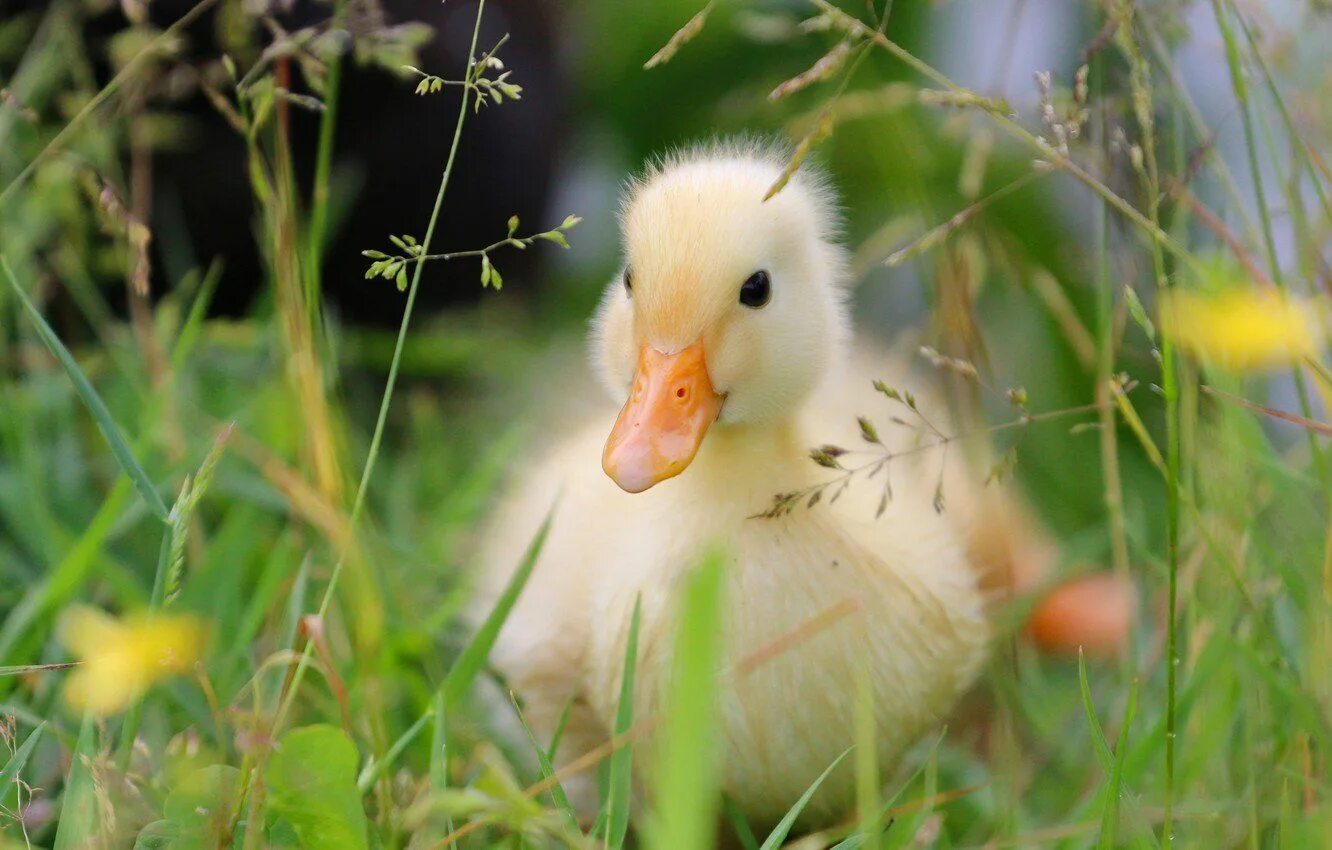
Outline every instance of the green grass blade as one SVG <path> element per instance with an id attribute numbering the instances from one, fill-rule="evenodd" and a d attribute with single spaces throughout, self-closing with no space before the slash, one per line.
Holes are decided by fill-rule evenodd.
<path id="1" fill-rule="evenodd" d="M 381 758 L 369 761 L 359 774 L 357 781 L 358 791 L 362 794 L 368 793 L 373 784 L 425 727 L 426 723 L 432 718 L 433 711 L 426 711 L 401 735 L 392 744 Z"/>
<path id="2" fill-rule="evenodd" d="M 607 846 L 618 849 L 622 847 L 627 833 L 632 786 L 632 744 L 625 744 L 612 754 L 609 768 L 607 806 Z M 641 596 L 635 600 L 626 648 L 615 728 L 615 737 L 625 735 L 633 725 L 634 713 L 634 685 L 641 612 Z"/>
<path id="3" fill-rule="evenodd" d="M 884 819 L 880 814 L 882 784 L 879 767 L 878 729 L 875 714 L 873 688 L 868 667 L 862 664 L 856 676 L 855 707 L 854 715 L 856 752 L 855 767 L 855 782 L 857 809 L 860 816 L 859 832 L 868 850 L 880 850 Z"/>
<path id="4" fill-rule="evenodd" d="M 1122 793 L 1124 760 L 1128 747 L 1128 736 L 1136 710 L 1138 684 L 1136 679 L 1130 682 L 1125 713 L 1117 740 L 1114 755 L 1114 761 L 1107 788 L 1107 804 L 1103 815 L 1098 846 L 1107 850 L 1115 847 L 1115 833 L 1119 817 L 1119 801 Z"/>
<path id="5" fill-rule="evenodd" d="M 1102 727 L 1096 715 L 1086 674 L 1085 658 L 1079 653 L 1079 684 L 1083 709 L 1089 725 L 1097 760 L 1107 779 L 1107 785 L 1101 791 L 1104 807 L 1101 813 L 1101 831 L 1098 847 L 1109 847 L 1120 846 L 1115 843 L 1114 834 L 1118 826 L 1121 801 L 1128 801 L 1128 810 L 1132 823 L 1145 830 L 1145 835 L 1151 836 L 1150 830 L 1146 830 L 1146 822 L 1135 797 L 1125 791 L 1123 779 L 1125 762 L 1128 752 L 1128 732 L 1136 707 L 1136 683 L 1131 686 L 1124 720 L 1118 737 L 1116 750 L 1112 752 Z"/>
<path id="6" fill-rule="evenodd" d="M 744 815 L 737 805 L 729 795 L 723 795 L 723 807 L 732 826 L 733 831 L 743 850 L 760 850 L 758 842 Z"/>
<path id="7" fill-rule="evenodd" d="M 282 634 L 281 646 L 288 648 L 296 647 L 300 621 L 304 611 L 310 572 L 312 556 L 307 551 L 299 566 L 287 602 L 287 609 Z"/>
<path id="8" fill-rule="evenodd" d="M 828 777 L 847 756 L 852 751 L 849 747 L 829 765 L 783 817 L 764 842 L 760 850 L 777 850 L 783 843 L 797 819 L 819 788 Z"/>
<path id="9" fill-rule="evenodd" d="M 117 461 L 133 482 L 150 509 L 159 520 L 167 522 L 168 509 L 146 472 L 138 462 L 109 411 L 68 350 L 26 295 L 5 259 L 0 256 L 0 265 L 17 297 L 34 324 L 42 340 L 61 364 L 74 385 L 79 396 L 93 416 L 109 445 Z"/>
<path id="10" fill-rule="evenodd" d="M 223 269 L 223 263 L 216 259 L 209 267 L 202 281 L 185 320 L 180 329 L 170 356 L 173 370 L 180 370 L 193 350 L 204 322 Z"/>
<path id="11" fill-rule="evenodd" d="M 448 729 L 445 699 L 443 691 L 436 691 L 432 701 L 432 711 L 433 721 L 429 757 L 429 779 L 432 792 L 438 793 L 449 787 L 449 769 Z M 445 833 L 451 833 L 454 828 L 452 817 L 446 815 L 444 823 Z"/>
<path id="12" fill-rule="evenodd" d="M 718 735 L 718 666 L 722 653 L 723 557 L 714 551 L 685 582 L 674 656 L 674 675 L 667 699 L 654 808 L 648 823 L 646 847 L 650 850 L 708 850 L 716 845 L 715 825 L 720 801 L 720 768 L 717 751 Z"/>
<path id="13" fill-rule="evenodd" d="M 571 695 L 566 702 L 551 738 L 549 746 L 546 751 L 549 758 L 553 760 L 557 753 L 570 718 L 574 702 L 574 696 Z"/>
<path id="14" fill-rule="evenodd" d="M 536 563 L 549 531 L 555 509 L 552 505 L 524 555 L 522 560 L 482 625 L 451 666 L 442 687 L 445 699 L 445 708 L 451 710 L 458 706 L 484 664 L 504 623 L 522 591 Z"/>
<path id="15" fill-rule="evenodd" d="M 64 662 L 66 663 L 10 665 L 0 666 L 0 677 L 23 675 L 33 673 L 65 669 L 76 666 L 76 662 Z"/>
<path id="16" fill-rule="evenodd" d="M 1102 727 L 1097 716 L 1092 698 L 1086 673 L 1085 656 L 1080 650 L 1078 668 L 1079 684 L 1083 708 L 1090 729 L 1094 749 L 1097 760 L 1107 777 L 1113 772 L 1115 759 L 1114 755 L 1110 750 Z"/>
<path id="17" fill-rule="evenodd" d="M 433 718 L 431 744 L 429 754 L 429 777 L 432 788 L 437 790 L 446 787 L 448 783 L 447 768 L 447 759 L 448 755 L 446 741 L 447 730 L 442 691 L 435 694 L 432 704 L 433 709 L 431 713 Z"/>
<path id="18" fill-rule="evenodd" d="M 99 828 L 99 806 L 97 798 L 98 791 L 90 767 L 97 755 L 97 724 L 90 715 L 84 715 L 77 742 L 72 755 L 70 769 L 65 781 L 53 846 L 54 850 L 73 850 L 96 845 Z"/>
<path id="19" fill-rule="evenodd" d="M 581 834 L 576 814 L 561 784 L 556 780 L 552 761 L 550 757 L 535 737 L 526 720 L 516 699 L 510 694 L 515 712 L 530 745 L 537 758 L 542 779 L 547 782 L 551 783 L 549 793 L 565 827 L 572 834 Z"/>
<path id="20" fill-rule="evenodd" d="M 28 761 L 46 726 L 44 721 L 33 730 L 0 770 L 0 802 L 4 801 L 7 797 L 9 790 Z"/>

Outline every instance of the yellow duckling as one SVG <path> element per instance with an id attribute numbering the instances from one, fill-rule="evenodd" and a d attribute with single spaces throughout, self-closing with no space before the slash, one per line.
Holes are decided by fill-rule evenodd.
<path id="1" fill-rule="evenodd" d="M 728 553 L 726 669 L 836 604 L 851 600 L 857 611 L 725 683 L 720 720 L 725 791 L 757 822 L 777 820 L 835 757 L 853 743 L 858 677 L 869 675 L 884 768 L 944 719 L 960 694 L 972 683 L 985 654 L 988 633 L 968 527 L 982 502 L 979 477 L 948 471 L 949 507 L 940 513 L 933 503 L 941 467 L 939 451 L 921 451 L 892 460 L 893 497 L 880 517 L 881 479 L 852 485 L 836 500 L 762 519 L 776 494 L 798 491 L 830 477 L 808 459 L 811 445 L 863 445 L 855 416 L 875 408 L 872 378 L 911 387 L 903 365 L 851 356 L 844 250 L 836 243 L 835 198 L 818 176 L 802 170 L 772 199 L 763 198 L 785 168 L 785 158 L 748 146 L 712 146 L 671 156 L 631 186 L 620 216 L 627 266 L 608 286 L 592 324 L 592 360 L 616 403 L 565 442 L 550 447 L 499 512 L 483 562 L 481 606 L 498 595 L 547 509 L 560 497 L 554 522 L 530 580 L 498 639 L 491 660 L 519 696 L 534 731 L 548 739 L 570 699 L 573 706 L 556 764 L 603 744 L 613 724 L 631 613 L 638 597 L 643 605 L 634 702 L 641 717 L 659 709 L 668 671 L 677 580 L 717 543 Z M 806 811 L 811 821 L 839 816 L 853 803 L 853 771 L 843 764 Z M 920 445 L 919 432 L 881 429 L 881 439 L 891 452 Z M 596 811 L 590 779 L 565 786 L 580 810 Z"/>

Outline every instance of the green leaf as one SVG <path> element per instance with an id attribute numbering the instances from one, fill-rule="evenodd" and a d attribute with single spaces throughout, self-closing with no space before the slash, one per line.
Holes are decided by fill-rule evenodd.
<path id="1" fill-rule="evenodd" d="M 605 805 L 608 811 L 606 837 L 609 848 L 622 848 L 627 833 L 632 785 L 632 744 L 625 744 L 613 752 L 610 761 Z M 641 596 L 636 598 L 629 628 L 614 733 L 617 738 L 628 733 L 633 724 L 634 714 L 634 685 L 641 612 Z"/>
<path id="2" fill-rule="evenodd" d="M 135 844 L 135 850 L 204 850 L 225 845 L 232 813 L 236 804 L 240 785 L 240 773 L 236 768 L 225 765 L 213 765 L 193 771 L 185 776 L 168 795 L 163 808 L 164 818 L 149 824 L 141 830 Z"/>
<path id="3" fill-rule="evenodd" d="M 483 253 L 481 256 L 481 270 L 480 281 L 483 288 L 489 286 L 492 272 L 492 266 L 487 255 Z"/>
<path id="4" fill-rule="evenodd" d="M 831 763 L 788 811 L 762 844 L 760 850 L 776 850 L 781 847 L 794 824 L 799 816 L 822 784 L 833 771 L 847 756 L 852 751 L 849 747 Z"/>
<path id="5" fill-rule="evenodd" d="M 1125 301 L 1130 315 L 1143 331 L 1151 342 L 1156 340 L 1155 328 L 1149 317 L 1145 308 L 1133 287 L 1125 285 L 1124 290 Z"/>
<path id="6" fill-rule="evenodd" d="M 500 290 L 503 285 L 503 280 L 497 268 L 496 269 L 492 264 L 490 272 L 491 284 L 496 291 Z"/>
<path id="7" fill-rule="evenodd" d="M 896 389 L 888 386 L 881 380 L 873 380 L 874 389 L 892 400 L 901 401 L 902 399 L 900 392 Z"/>
<path id="8" fill-rule="evenodd" d="M 408 287 L 408 279 L 405 268 L 400 266 L 397 271 L 395 278 L 395 284 L 398 291 L 405 292 Z"/>
<path id="9" fill-rule="evenodd" d="M 165 523 L 170 512 L 147 474 L 135 458 L 109 411 L 68 350 L 28 298 L 4 258 L 0 256 L 0 264 L 20 302 L 32 320 L 43 341 L 64 368 L 82 401 L 92 414 L 109 445 L 118 463 L 130 478 L 154 515 Z"/>
<path id="10" fill-rule="evenodd" d="M 445 696 L 444 709 L 450 712 L 459 705 L 480 671 L 498 636 L 499 632 L 531 575 L 547 537 L 554 513 L 553 505 L 543 520 L 517 568 L 487 617 L 468 644 L 457 657 L 445 678 L 442 689 Z"/>
<path id="11" fill-rule="evenodd" d="M 553 242 L 565 248 L 570 248 L 569 243 L 563 233 L 557 230 L 536 234 L 536 238 L 542 239 Z"/>
<path id="12" fill-rule="evenodd" d="M 863 439 L 867 442 L 874 444 L 880 444 L 881 440 L 874 425 L 867 417 L 861 416 L 857 420 L 861 433 Z"/>
<path id="13" fill-rule="evenodd" d="M 46 726 L 45 720 L 33 730 L 0 770 L 0 805 L 6 800 L 9 790 L 28 761 Z"/>
<path id="14" fill-rule="evenodd" d="M 717 720 L 718 686 L 717 660 L 722 656 L 723 556 L 715 551 L 687 578 L 681 598 L 682 604 L 675 646 L 673 677 L 666 705 L 653 811 L 649 815 L 646 846 L 649 850 L 708 850 L 715 845 L 715 826 L 720 800 L 719 730 Z"/>
<path id="15" fill-rule="evenodd" d="M 303 848 L 310 850 L 361 850 L 368 848 L 367 821 L 356 785 L 358 752 L 342 730 L 330 725 L 320 724 L 294 729 L 281 738 L 263 775 L 268 788 L 267 810 L 269 815 L 285 819 L 293 828 Z"/>
<path id="16" fill-rule="evenodd" d="M 133 846 L 133 850 L 168 850 L 172 848 L 176 833 L 174 828 L 167 820 L 157 820 L 149 823 L 140 831 Z"/>
<path id="17" fill-rule="evenodd" d="M 520 222 L 518 215 L 511 215 L 507 223 L 507 235 L 511 237 L 518 229 Z"/>
<path id="18" fill-rule="evenodd" d="M 578 225 L 582 221 L 582 217 L 572 214 L 566 216 L 559 229 L 564 230 L 570 229 Z"/>

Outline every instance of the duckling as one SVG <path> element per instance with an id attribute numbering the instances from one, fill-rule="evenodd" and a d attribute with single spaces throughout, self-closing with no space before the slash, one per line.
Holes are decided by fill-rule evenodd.
<path id="1" fill-rule="evenodd" d="M 565 440 L 548 445 L 499 510 L 481 566 L 479 607 L 496 599 L 545 512 L 558 501 L 552 526 L 528 583 L 499 636 L 490 659 L 522 701 L 533 730 L 548 737 L 571 705 L 557 765 L 604 743 L 613 727 L 632 610 L 642 604 L 634 702 L 641 717 L 660 710 L 669 675 L 674 606 L 681 578 L 714 545 L 726 552 L 726 669 L 841 602 L 852 601 L 856 609 L 741 676 L 725 676 L 719 710 L 724 790 L 753 822 L 775 822 L 854 738 L 858 683 L 869 679 L 880 759 L 886 771 L 912 743 L 940 725 L 983 664 L 989 634 L 970 526 L 986 511 L 979 481 L 940 463 L 939 451 L 916 451 L 892 460 L 892 497 L 879 515 L 883 486 L 852 483 L 837 499 L 763 518 L 776 494 L 802 491 L 829 478 L 808 456 L 811 445 L 860 442 L 856 417 L 873 403 L 872 379 L 919 392 L 902 361 L 850 350 L 846 252 L 838 243 L 836 201 L 826 181 L 809 169 L 798 170 L 779 193 L 764 200 L 788 159 L 758 146 L 717 144 L 670 155 L 629 186 L 620 217 L 626 264 L 606 288 L 591 325 L 591 359 L 613 402 Z M 854 802 L 853 770 L 834 771 L 805 812 L 810 823 L 838 817 Z M 920 447 L 919 432 L 880 430 L 888 452 Z M 591 781 L 577 779 L 565 789 L 583 812 L 596 810 Z M 954 493 L 942 512 L 934 501 L 941 469 Z"/>

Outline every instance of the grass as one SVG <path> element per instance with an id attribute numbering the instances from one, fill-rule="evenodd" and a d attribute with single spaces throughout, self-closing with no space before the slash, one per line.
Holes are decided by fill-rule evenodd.
<path id="1" fill-rule="evenodd" d="M 972 91 L 942 73 L 895 33 L 909 10 L 813 1 L 800 7 L 822 25 L 788 33 L 790 49 L 837 59 L 784 91 L 799 156 L 824 154 L 858 199 L 895 194 L 874 141 L 889 132 L 911 168 L 900 245 L 882 255 L 936 292 L 966 292 L 968 321 L 933 299 L 929 344 L 996 382 L 1030 389 L 1018 413 L 970 403 L 999 445 L 1018 445 L 1017 472 L 1036 506 L 1052 517 L 1078 499 L 1095 506 L 1082 522 L 1057 522 L 1068 565 L 1094 561 L 1134 578 L 1144 605 L 1131 650 L 1116 662 L 1043 657 L 1016 636 L 1018 617 L 1000 617 L 995 656 L 980 690 L 982 720 L 956 723 L 881 774 L 870 723 L 777 825 L 742 824 L 725 801 L 716 757 L 719 637 L 728 606 L 717 554 L 682 588 L 674 685 L 659 716 L 634 705 L 635 637 L 624 663 L 616 727 L 606 744 L 567 765 L 527 725 L 520 702 L 483 696 L 499 684 L 484 662 L 560 510 L 554 505 L 492 613 L 468 629 L 469 557 L 529 409 L 505 401 L 539 340 L 578 333 L 502 317 L 498 336 L 472 313 L 432 320 L 447 354 L 416 350 L 415 306 L 431 261 L 480 261 L 484 285 L 501 284 L 493 253 L 564 245 L 573 216 L 558 228 L 465 251 L 433 255 L 467 123 L 528 105 L 487 77 L 483 0 L 474 8 L 468 67 L 419 72 L 462 94 L 433 209 L 418 242 L 397 237 L 366 297 L 398 282 L 407 292 L 397 333 L 377 339 L 323 312 L 320 259 L 329 227 L 341 59 L 329 65 L 310 193 L 296 179 L 279 63 L 240 67 L 224 97 L 242 126 L 259 239 L 268 249 L 267 298 L 234 322 L 208 316 L 219 265 L 176 279 L 135 322 L 119 319 L 103 283 L 133 278 L 135 215 L 83 188 L 90 175 L 115 185 L 131 145 L 125 127 L 146 82 L 166 66 L 160 49 L 212 4 L 205 0 L 167 31 L 132 30 L 140 47 L 103 87 L 64 65 L 58 39 L 81 37 L 56 7 L 33 20 L 0 22 L 0 184 L 0 756 L 0 847 L 710 847 L 721 829 L 749 847 L 1322 847 L 1332 842 L 1332 530 L 1324 457 L 1329 368 L 1318 354 L 1266 371 L 1234 372 L 1177 343 L 1154 305 L 1160 295 L 1276 285 L 1305 300 L 1321 334 L 1327 331 L 1329 192 L 1326 86 L 1279 63 L 1243 5 L 1211 3 L 1238 120 L 1208 128 L 1172 62 L 1178 38 L 1165 24 L 1179 4 L 1088 4 L 1087 85 L 1052 83 L 1048 115 L 1009 112 L 996 93 Z M 194 615 L 212 635 L 192 674 L 157 682 L 125 711 L 106 718 L 73 712 L 61 693 L 72 659 L 61 637 L 63 611 L 78 602 L 115 612 L 164 611 Z M 726 3 L 679 5 L 676 27 L 650 33 L 663 50 L 615 83 L 626 92 L 716 55 L 736 57 L 726 23 L 757 26 Z M 832 770 L 856 771 L 858 812 L 806 835 L 798 818 Z M 711 77 L 703 92 L 732 110 L 777 82 L 764 65 L 755 81 Z M 603 806 L 592 823 L 578 821 L 563 784 L 600 771 Z M 960 148 L 992 130 L 1004 138 L 959 192 Z M 910 93 L 855 116 L 881 81 L 886 74 Z M 741 665 L 754 667 L 838 616 L 835 611 Z M 1243 160 L 1228 163 L 1213 135 L 1242 143 Z M 1065 222 L 1050 192 L 1090 214 Z M 1040 272 L 1057 288 L 1034 294 L 1024 284 Z M 1041 254 L 1033 245 L 1048 231 L 1065 243 Z M 868 690 L 847 684 L 866 718 Z"/>

